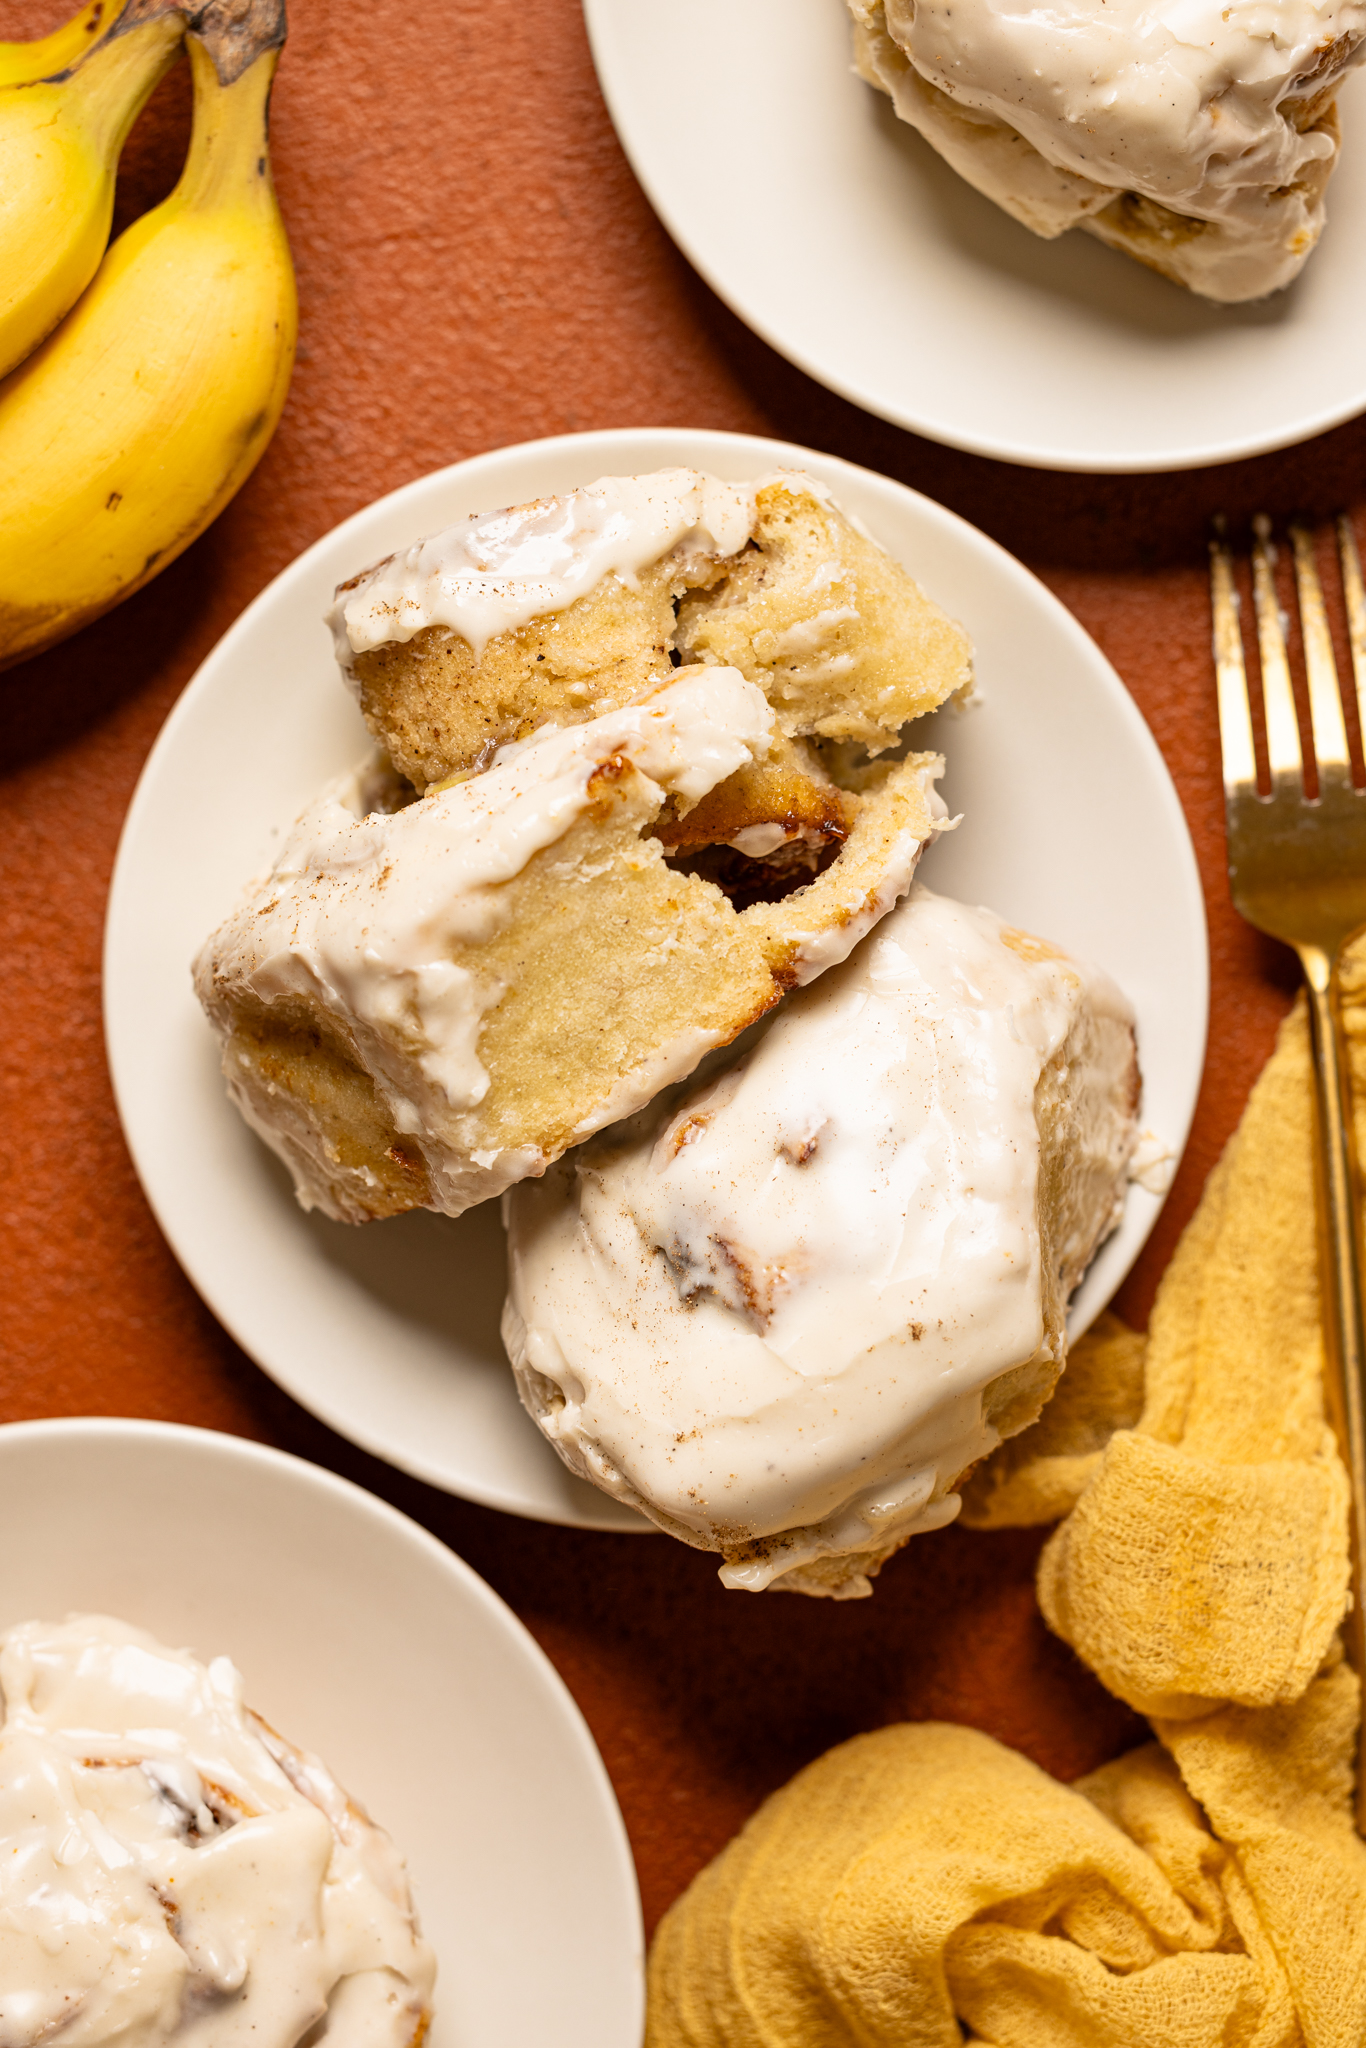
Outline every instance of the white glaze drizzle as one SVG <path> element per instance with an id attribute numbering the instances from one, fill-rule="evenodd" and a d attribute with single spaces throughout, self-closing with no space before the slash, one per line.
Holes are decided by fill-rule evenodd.
<path id="1" fill-rule="evenodd" d="M 391 557 L 366 573 L 355 589 L 342 589 L 329 616 L 339 660 L 347 669 L 354 655 L 388 642 L 405 642 L 430 625 L 449 626 L 480 654 L 490 638 L 570 605 L 610 574 L 630 584 L 643 569 L 672 552 L 730 556 L 744 546 L 754 526 L 754 486 L 728 484 L 696 470 L 678 468 L 635 477 L 605 477 L 571 492 L 466 520 Z"/>
<path id="2" fill-rule="evenodd" d="M 659 787 L 692 803 L 769 746 L 773 719 L 762 692 L 731 668 L 683 669 L 656 695 L 566 730 L 548 726 L 498 752 L 489 768 L 392 814 L 359 815 L 355 775 L 325 791 L 293 827 L 274 869 L 206 946 L 195 966 L 201 997 L 211 1008 L 213 976 L 269 1002 L 294 995 L 331 1014 L 353 1035 L 399 1131 L 432 1138 L 483 1099 L 490 1083 L 477 1051 L 484 1016 L 502 992 L 497 982 L 450 958 L 453 946 L 478 946 L 500 929 L 509 909 L 503 889 L 534 855 L 563 837 L 592 801 L 590 785 L 600 765 L 622 755 Z M 473 1174 L 454 1156 L 445 1182 L 438 1146 L 428 1157 L 448 1202 L 488 1198 L 534 1163 L 521 1153 L 473 1154 Z M 663 1050 L 654 1088 L 690 1069 L 699 1052 L 690 1033 L 685 1044 Z M 241 1106 L 269 1142 L 273 1136 L 243 1099 Z"/>
<path id="3" fill-rule="evenodd" d="M 68 2048 L 135 2042 L 142 2048 L 291 2048 L 327 2014 L 319 2039 L 330 2048 L 407 2048 L 431 1993 L 436 1965 L 414 1922 L 402 1862 L 388 1838 L 358 1815 L 317 1760 L 286 1751 L 288 1773 L 243 1708 L 240 1675 L 224 1656 L 204 1665 L 109 1617 L 78 1617 L 61 1624 L 25 1623 L 0 1637 L 4 1721 L 0 1733 L 0 2043 L 16 2048 L 52 2038 Z"/>
<path id="4" fill-rule="evenodd" d="M 754 531 L 757 492 L 776 484 L 813 498 L 871 539 L 860 519 L 839 507 L 825 483 L 803 471 L 778 470 L 737 485 L 693 469 L 678 468 L 629 477 L 604 477 L 570 492 L 469 519 L 388 558 L 340 589 L 328 619 L 339 664 L 350 675 L 355 655 L 386 643 L 403 643 L 430 625 L 446 626 L 466 639 L 478 658 L 491 638 L 565 608 L 611 574 L 632 585 L 642 570 L 672 554 L 682 563 L 699 556 L 729 557 L 742 550 Z M 845 614 L 827 613 L 825 627 Z"/>
<path id="5" fill-rule="evenodd" d="M 1145 1127 L 1139 1132 L 1129 1164 L 1129 1178 L 1146 1191 L 1158 1196 L 1164 1196 L 1169 1192 L 1174 1178 L 1179 1155 L 1166 1139 L 1151 1128 Z"/>
<path id="6" fill-rule="evenodd" d="M 1113 1024 L 1114 1100 L 1132 1061 L 1131 1010 L 1106 976 L 1066 959 L 1027 960 L 1001 942 L 1001 921 L 915 888 L 848 961 L 790 1000 L 749 1047 L 717 1056 L 718 1065 L 509 1195 L 510 1287 L 503 1333 L 534 1414 L 579 1471 L 675 1526 L 722 1534 L 725 1547 L 787 1531 L 792 1539 L 773 1558 L 723 1569 L 727 1584 L 757 1587 L 814 1557 L 858 1550 L 951 1518 L 958 1503 L 945 1487 L 996 1440 L 982 1416 L 982 1389 L 1038 1351 L 1044 1336 L 1036 1197 L 1038 1149 L 1034 1088 L 1084 1002 Z M 1123 1184 L 1127 1110 L 1098 1141 L 1115 1143 L 1116 1184 Z"/>

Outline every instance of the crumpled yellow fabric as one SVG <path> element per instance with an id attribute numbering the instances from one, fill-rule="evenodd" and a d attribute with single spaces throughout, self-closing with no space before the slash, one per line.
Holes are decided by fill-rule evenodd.
<path id="1" fill-rule="evenodd" d="M 986 1529 L 1052 1524 L 1072 1510 L 1095 1475 L 1105 1449 L 1117 1429 L 1135 1427 L 1144 1411 L 1146 1337 L 1106 1312 L 1069 1351 L 1066 1369 L 1037 1424 L 1005 1442 L 963 1488 L 962 1522 Z"/>
<path id="2" fill-rule="evenodd" d="M 1081 1469 L 1075 1505 L 1042 1554 L 1037 1590 L 1046 1617 L 1113 1691 L 1143 1713 L 1173 1717 L 1204 1713 L 1224 1699 L 1258 1707 L 1299 1698 L 1328 1651 L 1347 1597 L 1347 1484 L 1324 1414 L 1312 1146 L 1310 1052 L 1303 1006 L 1293 1012 L 1162 1282 L 1145 1346 L 1143 1406 L 1132 1428 L 1119 1428 Z M 998 1489 L 990 1464 L 971 1489 L 969 1520 L 1000 1521 L 1001 1496 L 1027 1497 L 1034 1475 L 1053 1506 L 1046 1433 L 1069 1426 L 1064 1409 L 1015 1441 L 1014 1469 Z M 1123 1349 L 1122 1327 L 1111 1320 L 1092 1345 L 1078 1345 L 1079 1382 L 1099 1414 Z M 1132 1387 L 1116 1387 L 1116 1412 Z"/>
<path id="3" fill-rule="evenodd" d="M 1361 2048 L 1366 2041 L 1366 1851 L 1350 1819 L 1360 1692 L 1335 1635 L 1347 1598 L 1346 1485 L 1323 1419 L 1307 1027 L 1296 1009 L 1163 1282 L 1147 1341 L 1108 1317 L 1075 1349 L 1059 1391 L 1037 1426 L 1003 1448 L 967 1489 L 964 1517 L 983 1527 L 1063 1520 L 1042 1554 L 1038 1589 L 1046 1617 L 1112 1689 L 1150 1715 L 1156 1740 L 1067 1788 L 979 1732 L 938 1724 L 886 1728 L 834 1749 L 776 1794 L 664 1918 L 652 1954 L 647 2048 L 1041 2048 Z M 1352 961 L 1347 1011 L 1356 1069 L 1366 1078 L 1366 948 Z"/>

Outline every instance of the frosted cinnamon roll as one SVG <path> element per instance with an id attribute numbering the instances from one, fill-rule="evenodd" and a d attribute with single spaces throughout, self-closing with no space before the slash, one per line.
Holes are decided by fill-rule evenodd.
<path id="1" fill-rule="evenodd" d="M 858 741 L 872 754 L 889 748 L 905 724 L 970 685 L 970 649 L 966 636 L 811 475 L 788 471 L 738 486 L 687 468 L 631 477 L 607 477 L 565 494 L 464 521 L 342 584 L 330 617 L 339 661 L 357 692 L 367 724 L 394 764 L 418 788 L 485 763 L 497 748 L 542 726 L 584 721 L 656 691 L 677 665 L 701 662 L 735 667 L 766 694 L 783 738 Z"/>
<path id="2" fill-rule="evenodd" d="M 1005 5 L 1002 0 L 851 0 L 857 68 L 964 178 L 1032 231 L 1049 239 L 1076 225 L 1206 298 L 1229 303 L 1259 298 L 1292 282 L 1323 231 L 1326 187 L 1338 155 L 1337 89 L 1366 50 L 1366 6 L 1359 0 L 1185 0 L 1072 0 L 1047 8 Z"/>
<path id="3" fill-rule="evenodd" d="M 352 1222 L 424 1206 L 452 1215 L 499 1192 L 644 1103 L 848 951 L 903 894 L 935 821 L 931 756 L 885 760 L 911 720 L 970 684 L 968 640 L 811 476 L 789 471 L 743 486 L 684 469 L 616 478 L 459 524 L 344 583 L 331 616 L 338 654 L 383 753 L 374 766 L 327 791 L 298 822 L 280 859 L 201 952 L 197 991 L 222 1040 L 227 1085 L 242 1114 L 291 1167 L 300 1201 Z"/>
<path id="4" fill-rule="evenodd" d="M 418 2048 L 429 2023 L 435 1962 L 418 1929 L 402 1859 L 387 1835 L 343 1792 L 320 1761 L 286 1742 L 243 1705 L 240 1676 L 223 1656 L 206 1667 L 115 1619 L 84 1615 L 59 1624 L 27 1623 L 0 1636 L 0 2039 L 11 2048 L 52 2041 L 83 2048 L 170 2048 Z"/>
<path id="5" fill-rule="evenodd" d="M 792 998 L 768 1025 L 694 1078 L 508 1196 L 510 1279 L 503 1333 L 525 1405 L 568 1466 L 690 1544 L 720 1553 L 725 1584 L 854 1597 L 912 1533 L 941 1526 L 958 1512 L 958 1484 L 980 1457 L 1035 1417 L 1064 1366 L 1067 1298 L 1120 1214 L 1140 1095 L 1132 1010 L 1109 978 L 993 917 L 916 887 L 844 964 Z"/>
<path id="6" fill-rule="evenodd" d="M 935 823 L 937 757 L 919 755 L 829 775 L 814 754 L 795 765 L 762 689 L 731 667 L 674 668 L 655 692 L 581 723 L 548 724 L 499 750 L 485 767 L 415 791 L 388 771 L 354 776 L 326 792 L 298 821 L 276 864 L 204 947 L 195 970 L 198 993 L 222 1040 L 224 1074 L 237 1107 L 291 1168 L 301 1203 L 358 1222 L 422 1205 L 453 1216 L 545 1166 L 594 1131 L 639 1108 L 800 985 L 840 960 L 905 891 Z M 741 872 L 701 871 L 719 847 Z"/>

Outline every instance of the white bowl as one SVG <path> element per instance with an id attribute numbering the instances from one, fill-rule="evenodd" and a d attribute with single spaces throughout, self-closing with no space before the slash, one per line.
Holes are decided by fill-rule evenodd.
<path id="1" fill-rule="evenodd" d="M 79 1418 L 0 1427 L 0 1627 L 82 1611 L 111 1613 L 205 1659 L 225 1653 L 242 1669 L 248 1702 L 292 1740 L 320 1755 L 405 1852 L 424 1932 L 439 1956 L 433 2048 L 639 2048 L 643 2012 L 642 1935 L 637 1885 L 621 1818 L 602 1762 L 572 1697 L 521 1623 L 470 1568 L 418 1525 L 357 1487 L 303 1461 L 237 1438 L 150 1422 Z"/>
<path id="2" fill-rule="evenodd" d="M 342 1434 L 429 1482 L 499 1509 L 579 1526 L 646 1529 L 643 1519 L 570 1475 L 521 1409 L 497 1334 L 505 1269 L 496 1203 L 452 1221 L 422 1212 L 356 1229 L 300 1212 L 285 1173 L 227 1101 L 216 1044 L 191 990 L 190 961 L 318 786 L 362 755 L 368 740 L 321 622 L 336 583 L 370 561 L 463 515 L 562 490 L 602 475 L 688 463 L 737 480 L 785 465 L 813 470 L 974 637 L 980 703 L 922 723 L 916 744 L 942 746 L 950 764 L 943 791 L 966 821 L 927 855 L 921 872 L 933 888 L 980 903 L 1107 966 L 1137 1006 L 1146 1118 L 1178 1153 L 1189 1127 L 1204 1058 L 1208 979 L 1202 894 L 1184 815 L 1155 741 L 1113 669 L 1075 620 L 1032 574 L 973 527 L 904 486 L 829 456 L 758 437 L 666 428 L 573 435 L 494 452 L 415 482 L 356 515 L 294 562 L 233 625 L 181 697 L 149 757 L 126 820 L 110 895 L 105 952 L 105 1030 L 118 1107 L 143 1186 L 174 1251 L 220 1321 L 283 1387 Z M 1073 1330 L 1084 1328 L 1129 1271 L 1161 1204 L 1134 1187 L 1121 1228 L 1100 1253 L 1074 1304 Z"/>

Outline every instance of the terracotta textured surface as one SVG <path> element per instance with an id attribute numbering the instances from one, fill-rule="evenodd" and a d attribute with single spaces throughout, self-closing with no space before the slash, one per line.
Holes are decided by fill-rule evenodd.
<path id="1" fill-rule="evenodd" d="M 1 814 L 0 1419 L 94 1411 L 174 1419 L 262 1437 L 354 1476 L 435 1529 L 491 1581 L 541 1640 L 583 1707 L 615 1782 L 635 1849 L 649 1923 L 773 1786 L 832 1741 L 895 1717 L 948 1717 L 988 1729 L 1067 1778 L 1120 1751 L 1141 1731 L 1043 1628 L 1031 1595 L 1036 1537 L 948 1531 L 920 1540 L 885 1573 L 874 1600 L 849 1606 L 722 1593 L 708 1559 L 666 1542 L 554 1531 L 445 1499 L 361 1456 L 290 1404 L 227 1339 L 182 1276 L 144 1205 L 118 1128 L 103 1058 L 98 987 L 103 904 L 122 818 L 150 744 L 196 665 L 247 601 L 302 548 L 367 500 L 440 464 L 529 437 L 589 427 L 678 424 L 774 432 L 884 470 L 951 506 L 1026 559 L 1073 609 L 1118 667 L 1161 743 L 1186 805 L 1205 875 L 1213 948 L 1214 1034 L 1195 1135 L 1162 1224 L 1118 1305 L 1141 1322 L 1166 1255 L 1240 1109 L 1294 985 L 1289 959 L 1239 925 L 1226 900 L 1203 550 L 1213 510 L 1328 513 L 1361 497 L 1366 423 L 1266 460 L 1171 478 L 1081 478 L 1017 470 L 937 448 L 880 423 L 821 390 L 751 337 L 692 274 L 659 227 L 620 153 L 598 93 L 576 0 L 445 0 L 434 9 L 297 0 L 273 112 L 277 175 L 300 275 L 303 333 L 295 382 L 279 433 L 255 477 L 212 530 L 149 589 L 71 643 L 0 678 Z M 188 117 L 182 74 L 160 90 L 130 145 L 119 206 L 125 220 L 174 182 Z M 66 12 L 60 0 L 0 0 L 0 35 L 39 33 Z"/>

